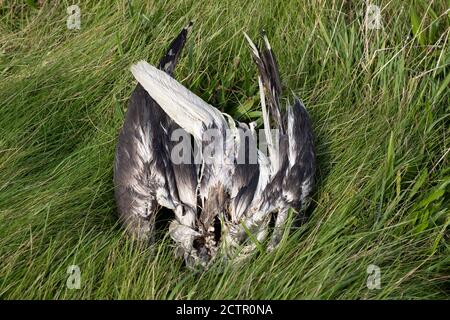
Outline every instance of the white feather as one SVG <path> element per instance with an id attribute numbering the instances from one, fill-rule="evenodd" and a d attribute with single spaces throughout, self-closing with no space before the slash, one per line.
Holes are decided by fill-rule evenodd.
<path id="1" fill-rule="evenodd" d="M 189 227 L 179 223 L 177 220 L 174 220 L 170 223 L 169 228 L 169 233 L 172 239 L 179 244 L 182 248 L 183 249 L 188 252 L 192 250 L 192 244 L 193 240 L 196 236 L 200 236 L 200 233 Z"/>
<path id="2" fill-rule="evenodd" d="M 289 168 L 293 168 L 292 167 L 296 162 L 296 157 L 298 150 L 296 139 L 295 139 L 293 130 L 294 128 L 294 118 L 293 114 L 292 107 L 293 106 L 289 105 L 287 107 L 287 117 L 288 127 L 287 129 L 288 133 L 288 137 L 289 147 L 288 156 Z"/>
<path id="3" fill-rule="evenodd" d="M 197 141 L 201 141 L 203 132 L 205 127 L 210 127 L 215 124 L 219 129 L 224 129 L 226 125 L 225 119 L 219 111 L 207 103 L 190 91 L 169 75 L 144 61 L 141 61 L 131 66 L 131 71 L 136 79 L 144 88 L 149 94 L 174 121 L 184 129 L 195 137 Z"/>

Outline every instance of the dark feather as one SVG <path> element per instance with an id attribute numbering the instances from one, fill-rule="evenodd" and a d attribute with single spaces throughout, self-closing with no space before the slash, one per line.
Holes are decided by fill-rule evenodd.
<path id="1" fill-rule="evenodd" d="M 292 138 L 289 134 L 289 148 L 292 152 L 291 158 L 289 158 L 290 164 L 290 168 L 283 182 L 283 189 L 285 194 L 289 192 L 292 196 L 293 201 L 289 201 L 289 205 L 296 210 L 301 210 L 305 205 L 314 185 L 314 180 L 316 157 L 314 149 L 314 140 L 312 127 L 310 118 L 304 106 L 301 101 L 295 98 L 294 105 L 288 117 L 292 116 Z"/>
<path id="2" fill-rule="evenodd" d="M 190 188 L 195 182 L 195 167 L 191 165 L 173 166 L 170 156 L 172 145 L 170 140 L 171 132 L 179 127 L 173 122 L 142 86 L 138 83 L 129 100 L 125 121 L 118 138 L 115 160 L 114 171 L 115 194 L 119 216 L 129 232 L 141 239 L 151 239 L 154 227 L 155 217 L 160 205 L 173 209 L 181 205 L 177 184 L 186 184 L 193 194 L 195 200 L 195 189 Z M 173 41 L 159 64 L 161 69 L 172 75 L 177 62 L 186 41 L 187 34 L 192 23 L 189 23 Z M 195 202 L 186 205 L 195 209 Z M 183 199 L 187 198 L 183 194 Z"/>
<path id="3" fill-rule="evenodd" d="M 187 26 L 183 28 L 179 35 L 172 41 L 165 55 L 160 61 L 159 65 L 159 69 L 163 70 L 170 75 L 173 75 L 174 70 L 176 66 L 181 53 L 187 39 L 187 36 L 193 24 L 191 20 Z"/>
<path id="4" fill-rule="evenodd" d="M 261 50 L 258 45 L 254 44 L 256 48 L 257 52 L 251 51 L 254 60 L 257 66 L 261 80 L 263 84 L 268 101 L 269 112 L 274 121 L 277 128 L 284 134 L 284 125 L 282 121 L 280 110 L 280 99 L 282 92 L 281 84 L 277 62 L 271 47 L 263 30 L 261 34 L 264 41 L 264 49 Z"/>
<path id="5" fill-rule="evenodd" d="M 246 212 L 254 197 L 259 178 L 259 165 L 255 159 L 251 159 L 252 154 L 254 157 L 257 153 L 257 147 L 255 138 L 252 136 L 251 131 L 247 125 L 242 123 L 238 123 L 241 145 L 237 146 L 239 151 L 243 152 L 243 154 L 236 154 L 235 167 L 232 179 L 233 186 L 232 187 L 232 193 L 236 195 L 232 198 L 231 216 L 236 217 L 241 217 Z M 250 162 L 254 160 L 254 164 Z"/>

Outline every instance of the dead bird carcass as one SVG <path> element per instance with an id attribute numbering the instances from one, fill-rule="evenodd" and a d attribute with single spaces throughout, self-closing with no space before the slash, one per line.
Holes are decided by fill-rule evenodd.
<path id="1" fill-rule="evenodd" d="M 301 101 L 294 97 L 294 102 L 281 108 L 281 84 L 276 61 L 266 35 L 262 34 L 263 48 L 261 49 L 245 34 L 259 73 L 258 80 L 263 121 L 263 132 L 268 152 L 256 148 L 256 125 L 239 122 L 205 102 L 173 78 L 173 72 L 185 43 L 191 23 L 174 40 L 157 68 L 141 60 L 130 68 L 138 83 L 130 99 L 123 127 L 118 138 L 114 169 L 115 196 L 121 221 L 131 234 L 141 240 L 150 241 L 154 232 L 155 217 L 161 206 L 172 210 L 175 216 L 169 227 L 170 235 L 177 245 L 177 252 L 182 255 L 189 266 L 201 265 L 206 267 L 218 255 L 232 259 L 244 256 L 255 249 L 257 242 L 264 242 L 269 234 L 269 222 L 275 215 L 275 225 L 266 249 L 271 251 L 278 245 L 285 228 L 289 208 L 301 213 L 305 209 L 314 183 L 315 157 L 312 128 L 308 114 Z M 173 159 L 178 140 L 174 141 L 174 133 L 187 135 L 197 148 L 183 149 L 183 158 L 189 160 L 180 162 Z M 216 146 L 210 154 L 195 151 L 208 149 L 212 145 Z"/>

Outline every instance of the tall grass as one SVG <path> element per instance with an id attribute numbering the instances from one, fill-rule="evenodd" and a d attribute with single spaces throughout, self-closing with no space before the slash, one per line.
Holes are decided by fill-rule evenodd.
<path id="1" fill-rule="evenodd" d="M 113 1 L 81 2 L 81 30 L 68 30 L 66 25 L 68 1 L 0 1 L 0 298 L 55 299 L 89 298 L 210 299 L 384 299 L 449 298 L 450 287 L 449 200 L 450 175 L 449 164 L 449 1 L 372 1 L 381 8 L 382 29 L 369 29 L 364 22 L 366 3 L 349 1 L 204 1 L 180 0 L 163 2 Z M 243 30 L 254 39 L 261 28 L 265 28 L 277 56 L 287 98 L 291 91 L 303 99 L 313 119 L 318 156 L 318 182 L 308 220 L 292 233 L 273 254 L 256 254 L 250 261 L 238 266 L 217 264 L 205 272 L 190 272 L 173 256 L 173 244 L 162 230 L 155 249 L 151 250 L 130 240 L 117 222 L 112 183 L 112 166 L 117 133 L 123 122 L 128 98 L 135 85 L 128 66 L 141 58 L 156 64 L 169 42 L 191 18 L 196 22 L 176 74 L 181 82 L 211 104 L 243 121 L 259 120 L 260 110 L 255 68 L 243 37 Z M 79 265 L 81 272 L 81 289 L 71 289 L 66 286 L 69 265 Z M 381 273 L 381 287 L 371 290 L 367 286 L 369 264 L 379 266 Z"/>

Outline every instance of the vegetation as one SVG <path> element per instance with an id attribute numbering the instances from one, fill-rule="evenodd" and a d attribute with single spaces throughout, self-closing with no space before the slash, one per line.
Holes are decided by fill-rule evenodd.
<path id="1" fill-rule="evenodd" d="M 192 1 L 102 1 L 80 2 L 81 28 L 69 30 L 66 23 L 71 1 L 2 1 L 0 7 L 0 299 L 236 299 L 387 299 L 450 298 L 449 192 L 450 184 L 449 155 L 449 74 L 449 1 L 373 1 L 381 10 L 381 28 L 371 28 L 365 19 L 366 3 L 353 1 Z M 260 119 L 257 73 L 242 32 L 256 39 L 261 27 L 266 30 L 277 58 L 287 99 L 292 92 L 302 98 L 313 120 L 318 154 L 317 186 L 307 220 L 289 236 L 275 253 L 258 253 L 244 264 L 234 266 L 218 263 L 205 272 L 192 272 L 174 258 L 172 242 L 162 230 L 154 251 L 129 239 L 117 221 L 112 180 L 112 167 L 117 134 L 123 122 L 128 98 L 136 84 L 128 66 L 142 58 L 155 65 L 170 41 L 191 18 L 195 25 L 175 75 L 182 83 L 205 100 L 243 122 Z M 78 265 L 81 272 L 81 289 L 69 289 L 66 285 L 69 265 Z M 379 266 L 381 273 L 381 287 L 370 290 L 367 286 L 369 265 Z"/>

